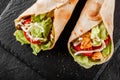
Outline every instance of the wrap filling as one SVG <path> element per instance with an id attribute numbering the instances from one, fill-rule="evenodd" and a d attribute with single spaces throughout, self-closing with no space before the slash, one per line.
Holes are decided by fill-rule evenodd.
<path id="1" fill-rule="evenodd" d="M 50 48 L 52 46 L 54 39 L 53 28 L 53 24 L 54 12 L 52 11 L 44 14 L 41 14 L 36 16 L 34 15 L 28 16 L 24 18 L 23 18 L 17 23 L 16 28 L 17 29 L 14 34 L 14 37 L 15 35 L 17 41 L 19 41 L 22 45 L 25 44 L 30 44 L 32 49 L 33 49 L 33 53 L 36 55 L 42 50 L 46 50 Z"/>
<path id="2" fill-rule="evenodd" d="M 77 58 L 79 57 L 79 62 L 83 63 L 92 62 L 99 62 L 108 57 L 111 52 L 112 44 L 111 44 L 112 42 L 109 34 L 108 33 L 106 28 L 105 27 L 104 23 L 103 22 L 94 27 L 90 30 L 81 36 L 74 40 L 70 43 L 70 46 L 73 56 Z M 84 57 L 84 61 L 83 59 Z"/>

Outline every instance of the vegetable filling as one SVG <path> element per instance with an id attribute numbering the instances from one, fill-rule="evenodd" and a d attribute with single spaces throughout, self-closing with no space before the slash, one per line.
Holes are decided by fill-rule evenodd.
<path id="1" fill-rule="evenodd" d="M 54 14 L 52 10 L 51 12 L 43 14 L 41 14 L 37 16 L 34 15 L 26 17 L 26 18 L 21 19 L 18 23 L 16 27 L 17 29 L 14 34 L 16 38 L 17 42 L 18 41 L 22 44 L 30 44 L 32 49 L 33 49 L 33 52 L 36 56 L 41 50 L 46 50 L 50 48 L 52 46 L 54 39 L 53 30 L 52 32 L 53 22 Z"/>
<path id="2" fill-rule="evenodd" d="M 107 57 L 111 52 L 111 48 L 112 48 L 110 35 L 108 33 L 103 23 L 100 23 L 100 24 L 96 26 L 89 31 L 73 41 L 72 43 L 71 41 L 71 50 L 74 56 L 79 56 L 84 57 L 86 56 L 89 60 L 93 61 L 97 62 L 95 61 L 100 61 Z"/>

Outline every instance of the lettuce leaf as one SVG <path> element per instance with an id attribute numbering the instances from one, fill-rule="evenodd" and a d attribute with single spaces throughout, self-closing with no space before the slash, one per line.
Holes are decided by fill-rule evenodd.
<path id="1" fill-rule="evenodd" d="M 91 31 L 91 38 L 93 41 L 93 46 L 100 46 L 101 45 L 101 41 L 98 39 L 106 40 L 108 36 L 108 33 L 106 29 L 104 24 L 102 23 L 94 27 Z"/>
<path id="2" fill-rule="evenodd" d="M 49 48 L 51 48 L 49 47 L 53 44 L 52 43 L 50 40 L 48 43 L 41 45 L 42 50 L 47 50 Z"/>
<path id="3" fill-rule="evenodd" d="M 91 33 L 91 39 L 96 39 L 97 35 L 99 38 L 99 35 L 100 31 L 99 26 L 95 26 L 97 27 L 92 28 Z"/>
<path id="4" fill-rule="evenodd" d="M 85 68 L 89 68 L 93 66 L 94 65 L 98 64 L 102 61 L 110 54 L 112 49 L 112 45 L 111 44 L 113 43 L 110 42 L 105 49 L 104 48 L 102 52 L 103 56 L 103 57 L 104 58 L 99 61 L 92 61 L 89 57 L 81 55 L 74 56 L 72 53 L 72 55 L 75 61 L 79 64 Z M 93 28 L 92 27 L 91 33 L 91 37 L 93 44 L 93 46 L 100 46 L 101 45 L 101 41 L 98 39 L 106 40 L 108 36 L 108 33 L 106 29 L 104 24 L 102 23 L 98 25 Z M 74 53 L 75 52 L 74 49 L 72 49 L 70 50 Z"/>
<path id="5" fill-rule="evenodd" d="M 73 56 L 75 61 L 82 66 L 87 69 L 93 66 L 94 65 L 99 63 L 101 61 L 97 61 L 95 62 L 90 60 L 87 56 L 81 56 L 83 55 L 79 56 Z"/>
<path id="6" fill-rule="evenodd" d="M 32 44 L 31 42 L 31 47 L 33 50 L 33 54 L 36 55 L 37 55 L 37 52 L 38 54 L 41 50 L 40 46 L 37 44 Z"/>
<path id="7" fill-rule="evenodd" d="M 103 49 L 102 53 L 104 57 L 107 57 L 111 52 L 111 50 L 112 46 L 111 41 L 105 49 Z"/>
<path id="8" fill-rule="evenodd" d="M 22 30 L 16 30 L 14 34 L 14 36 L 15 36 L 17 41 L 19 41 L 22 45 L 25 44 L 30 44 L 29 40 L 28 42 L 27 40 L 24 36 L 24 34 Z"/>
<path id="9" fill-rule="evenodd" d="M 93 41 L 92 45 L 95 46 L 100 46 L 101 45 L 101 41 L 97 39 L 101 39 L 100 38 L 99 34 L 100 36 L 100 31 L 99 26 L 94 27 L 91 31 L 91 38 Z"/>
<path id="10" fill-rule="evenodd" d="M 106 40 L 108 36 L 108 33 L 106 29 L 104 24 L 102 22 L 100 25 L 100 37 L 102 40 Z"/>
<path id="11" fill-rule="evenodd" d="M 51 24 L 53 23 L 51 18 L 47 18 L 46 20 L 42 21 L 41 26 L 43 26 L 44 30 L 43 36 L 44 38 L 48 37 L 49 34 L 51 30 L 53 25 Z"/>
<path id="12" fill-rule="evenodd" d="M 37 55 L 37 53 L 38 53 L 42 50 L 47 50 L 52 44 L 53 39 L 48 40 L 49 33 L 51 32 L 53 24 L 52 17 L 53 17 L 53 13 L 51 12 L 49 13 L 43 14 L 37 15 L 39 16 L 32 15 L 31 18 L 32 24 L 31 25 L 32 27 L 30 29 L 30 34 L 35 38 L 40 38 L 40 41 L 43 42 L 43 43 L 39 45 L 40 44 L 33 44 L 31 43 L 25 38 L 24 33 L 22 30 L 16 30 L 14 34 L 14 36 L 15 36 L 17 41 L 18 41 L 22 44 L 30 44 L 30 45 L 33 50 L 33 54 Z"/>
<path id="13" fill-rule="evenodd" d="M 39 15 L 36 16 L 34 15 L 30 16 L 32 17 L 32 21 L 33 23 L 37 22 L 41 22 L 46 16 L 46 14 L 43 14 Z"/>

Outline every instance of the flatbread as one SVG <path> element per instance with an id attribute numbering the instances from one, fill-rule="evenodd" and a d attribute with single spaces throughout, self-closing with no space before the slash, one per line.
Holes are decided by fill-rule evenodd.
<path id="1" fill-rule="evenodd" d="M 87 1 L 84 8 L 83 9 L 81 14 L 73 31 L 72 32 L 68 42 L 68 48 L 70 53 L 73 57 L 74 59 L 74 56 L 71 51 L 70 48 L 70 43 L 77 38 L 90 30 L 95 26 L 101 23 L 101 21 L 103 21 L 112 41 L 112 49 L 110 54 L 106 59 L 101 62 L 97 63 L 97 64 L 101 64 L 109 60 L 113 54 L 114 49 L 113 38 L 113 34 L 114 22 L 113 24 L 114 12 L 115 0 L 99 0 L 102 1 L 98 3 L 95 1 L 99 1 L 97 0 L 87 0 Z M 93 66 L 88 66 L 90 67 L 81 64 L 81 63 L 78 62 L 80 65 L 86 68 L 89 68 Z M 96 65 L 96 64 L 92 64 L 95 65 Z M 96 11 L 98 12 L 95 12 Z"/>
<path id="2" fill-rule="evenodd" d="M 16 19 L 15 20 L 15 24 L 17 27 L 17 24 L 21 19 L 31 15 L 36 15 L 37 17 L 37 15 L 46 13 L 51 11 L 54 10 L 54 14 L 53 27 L 54 40 L 53 45 L 48 49 L 52 49 L 54 46 L 59 37 L 65 26 L 70 18 L 75 7 L 78 1 L 79 0 L 37 0 L 36 3 L 35 3 L 29 8 L 25 11 Z"/>

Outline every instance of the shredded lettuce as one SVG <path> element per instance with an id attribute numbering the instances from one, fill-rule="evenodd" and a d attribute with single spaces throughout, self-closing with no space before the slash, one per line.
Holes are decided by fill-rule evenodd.
<path id="1" fill-rule="evenodd" d="M 42 45 L 41 48 L 44 50 L 46 50 L 51 46 L 52 42 L 50 41 L 47 43 Z"/>
<path id="2" fill-rule="evenodd" d="M 102 40 L 106 40 L 108 36 L 108 33 L 106 29 L 104 24 L 102 22 L 100 25 L 100 37 Z"/>
<path id="3" fill-rule="evenodd" d="M 83 55 L 79 56 L 73 56 L 75 61 L 79 63 L 77 64 L 79 64 L 84 67 L 87 68 L 89 68 L 95 64 L 99 63 L 97 62 L 92 61 L 86 56 L 81 56 Z"/>
<path id="4" fill-rule="evenodd" d="M 47 20 L 43 20 L 41 26 L 43 26 L 44 30 L 43 36 L 45 37 L 49 37 L 48 36 L 53 25 L 52 24 L 52 19 L 50 18 L 45 19 Z"/>
<path id="5" fill-rule="evenodd" d="M 22 30 L 16 30 L 14 34 L 14 36 L 15 36 L 17 41 L 19 41 L 22 45 L 25 44 L 30 44 L 30 43 L 24 36 L 24 34 Z"/>
<path id="6" fill-rule="evenodd" d="M 53 39 L 48 40 L 48 37 L 52 29 L 53 24 L 52 19 L 53 16 L 51 12 L 49 13 L 43 14 L 37 15 L 39 16 L 32 15 L 31 17 L 31 21 L 32 25 L 31 23 L 32 28 L 31 26 L 30 31 L 31 36 L 33 36 L 35 38 L 40 38 L 40 41 L 43 43 L 39 45 L 40 44 L 33 44 L 28 41 L 27 40 L 24 35 L 24 32 L 21 30 L 16 30 L 14 34 L 16 38 L 16 40 L 20 42 L 22 44 L 30 44 L 32 49 L 33 49 L 33 54 L 37 55 L 37 53 L 38 53 L 42 50 L 47 50 L 51 46 L 53 42 L 52 43 Z"/>
<path id="7" fill-rule="evenodd" d="M 38 54 L 41 50 L 40 46 L 37 44 L 32 44 L 31 42 L 31 47 L 33 50 L 33 54 L 36 55 L 37 55 L 37 52 Z"/>
<path id="8" fill-rule="evenodd" d="M 42 37 L 42 35 L 41 28 L 37 27 L 33 24 L 33 27 L 31 28 L 31 32 L 30 30 L 32 36 L 36 38 L 38 37 Z M 36 24 L 37 24 L 37 23 L 36 22 Z M 39 24 L 38 23 L 38 25 L 39 25 Z"/>
<path id="9" fill-rule="evenodd" d="M 102 53 L 104 57 L 107 57 L 111 52 L 112 46 L 111 41 L 105 49 L 103 49 Z"/>
<path id="10" fill-rule="evenodd" d="M 94 27 L 91 31 L 91 39 L 93 40 L 93 44 L 91 45 L 96 46 L 100 46 L 101 45 L 101 41 L 97 39 L 100 39 L 99 34 L 100 36 L 100 31 L 99 26 Z"/>
<path id="11" fill-rule="evenodd" d="M 33 23 L 37 22 L 41 22 L 46 16 L 46 14 L 43 14 L 39 15 L 36 16 L 34 15 L 30 16 L 32 17 L 32 21 Z"/>
<path id="12" fill-rule="evenodd" d="M 91 31 L 91 39 L 96 39 L 97 35 L 98 37 L 100 32 L 99 26 L 94 27 Z"/>
<path id="13" fill-rule="evenodd" d="M 103 58 L 99 61 L 94 61 L 90 59 L 89 58 L 89 57 L 81 55 L 78 55 L 76 56 L 72 54 L 72 55 L 74 58 L 74 60 L 82 66 L 86 68 L 89 68 L 93 66 L 94 65 L 98 64 L 103 60 L 111 53 L 112 46 L 111 43 L 112 45 L 111 41 L 108 46 L 107 44 L 107 47 L 105 49 L 104 48 L 102 52 Z M 102 23 L 98 25 L 93 28 L 92 27 L 91 33 L 92 45 L 95 46 L 100 46 L 101 44 L 101 40 L 99 39 L 106 40 L 108 36 L 108 33 L 106 29 L 104 24 Z M 71 48 L 71 51 L 74 53 L 75 52 L 73 48 Z"/>
<path id="14" fill-rule="evenodd" d="M 100 46 L 101 44 L 101 43 L 100 39 L 105 40 L 107 39 L 108 34 L 106 29 L 103 23 L 99 24 L 99 25 L 94 27 L 91 31 L 91 38 L 93 41 L 93 46 Z"/>

